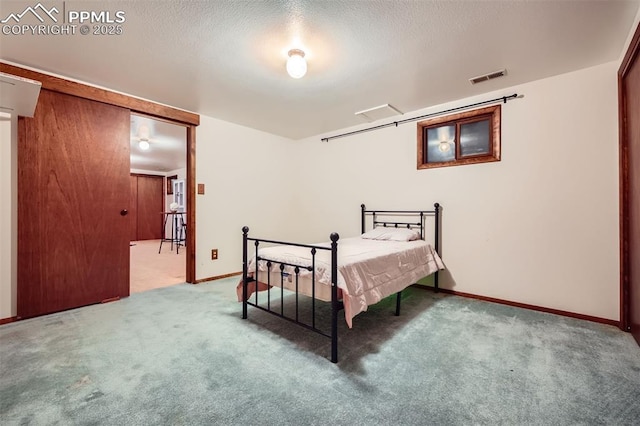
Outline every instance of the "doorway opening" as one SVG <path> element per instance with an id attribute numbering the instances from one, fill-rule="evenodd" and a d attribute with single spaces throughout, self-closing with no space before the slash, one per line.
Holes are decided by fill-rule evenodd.
<path id="1" fill-rule="evenodd" d="M 130 293 L 136 293 L 186 282 L 186 243 L 188 223 L 186 207 L 187 151 L 187 132 L 184 126 L 138 114 L 131 113 L 130 174 L 131 190 L 130 213 Z"/>

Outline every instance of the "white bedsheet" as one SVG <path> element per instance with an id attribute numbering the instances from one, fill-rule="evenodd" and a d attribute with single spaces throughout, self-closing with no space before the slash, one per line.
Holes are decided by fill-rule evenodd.
<path id="1" fill-rule="evenodd" d="M 357 237 L 338 240 L 338 287 L 342 290 L 346 322 L 351 328 L 353 317 L 384 298 L 405 288 L 418 280 L 444 268 L 444 264 L 433 248 L 426 242 L 421 240 L 405 242 L 370 240 Z M 309 248 L 283 245 L 259 249 L 259 257 L 300 265 L 310 266 L 312 258 Z M 331 282 L 330 251 L 318 250 L 316 256 L 316 283 L 330 288 Z M 248 267 L 249 274 L 254 274 L 256 269 L 255 256 L 250 261 Z M 258 271 L 267 271 L 266 261 L 259 261 Z M 300 270 L 300 278 L 310 277 L 311 271 Z M 293 268 L 287 267 L 284 271 L 293 275 Z M 310 295 L 310 290 L 301 289 L 300 293 Z M 271 285 L 279 285 L 280 279 L 271 281 Z M 316 298 L 331 300 L 326 298 L 316 294 Z M 330 243 L 316 244 L 330 247 Z M 271 268 L 279 271 L 279 264 Z"/>

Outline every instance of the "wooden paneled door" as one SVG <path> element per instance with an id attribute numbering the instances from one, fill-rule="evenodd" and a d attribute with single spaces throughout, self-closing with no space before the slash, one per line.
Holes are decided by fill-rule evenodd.
<path id="1" fill-rule="evenodd" d="M 640 26 L 639 24 L 619 71 L 620 138 L 621 226 L 621 293 L 622 327 L 633 334 L 636 340 L 640 345 L 640 95 Z"/>
<path id="2" fill-rule="evenodd" d="M 132 199 L 132 209 L 135 209 L 135 214 L 130 219 L 135 230 L 135 238 L 132 240 L 148 240 L 161 239 L 164 219 L 162 214 L 165 202 L 164 193 L 165 189 L 163 176 L 143 175 L 131 175 L 132 198 L 135 196 L 135 200 Z M 135 179 L 135 190 L 133 181 Z"/>
<path id="3" fill-rule="evenodd" d="M 129 219 L 126 215 L 129 208 L 129 137 L 130 113 L 129 109 L 42 89 L 33 119 L 20 117 L 18 125 L 18 266 L 17 315 L 21 319 L 82 306 L 129 295 Z"/>

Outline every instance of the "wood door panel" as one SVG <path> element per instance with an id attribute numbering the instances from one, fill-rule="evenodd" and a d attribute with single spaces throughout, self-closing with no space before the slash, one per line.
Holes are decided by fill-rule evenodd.
<path id="1" fill-rule="evenodd" d="M 143 240 L 158 239 L 162 238 L 162 232 L 163 218 L 161 214 L 164 204 L 164 181 L 163 177 L 153 176 L 139 176 L 137 180 L 137 234 L 138 240 Z"/>
<path id="2" fill-rule="evenodd" d="M 630 332 L 640 345 L 640 98 L 638 94 L 640 90 L 640 24 L 638 24 L 618 71 L 620 142 L 619 146 L 620 160 L 620 215 L 621 315 L 621 329 Z"/>
<path id="3" fill-rule="evenodd" d="M 634 62 L 629 68 L 625 78 L 624 86 L 626 103 L 626 127 L 628 162 L 628 203 L 629 215 L 628 246 L 630 263 L 628 268 L 629 278 L 629 320 L 632 334 L 640 344 L 640 95 L 640 61 L 637 54 Z"/>
<path id="4" fill-rule="evenodd" d="M 128 218 L 119 213 L 124 209 L 129 209 L 129 134 L 130 112 L 126 109 L 42 89 L 34 118 L 19 118 L 18 153 L 18 317 L 24 318 L 82 306 L 129 294 L 129 233 Z"/>

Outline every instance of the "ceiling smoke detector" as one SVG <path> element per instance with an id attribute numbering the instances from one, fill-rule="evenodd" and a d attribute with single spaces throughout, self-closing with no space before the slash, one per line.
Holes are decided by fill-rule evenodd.
<path id="1" fill-rule="evenodd" d="M 505 76 L 507 72 L 505 68 L 501 70 L 495 71 L 490 73 L 475 77 L 469 79 L 469 80 L 472 85 L 475 84 L 486 81 Z"/>

